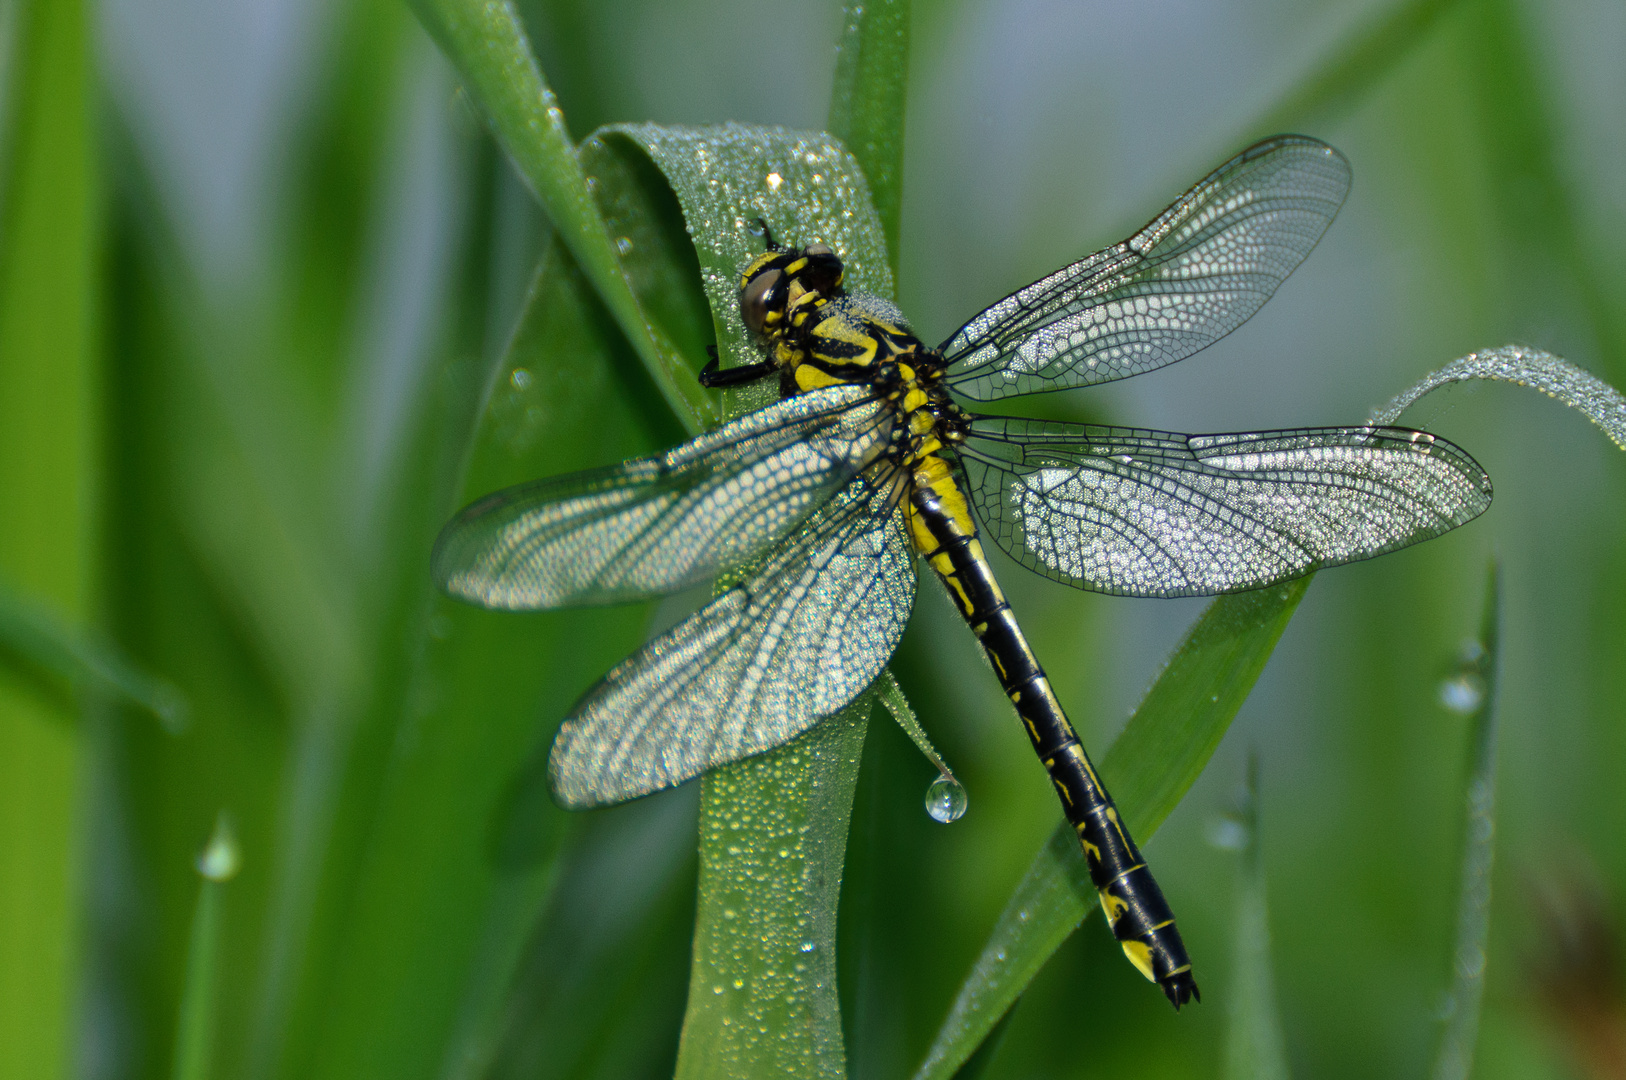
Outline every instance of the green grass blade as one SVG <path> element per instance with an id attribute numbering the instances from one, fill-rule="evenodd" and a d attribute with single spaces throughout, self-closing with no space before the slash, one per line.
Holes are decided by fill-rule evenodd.
<path id="1" fill-rule="evenodd" d="M 1347 38 L 1311 67 L 1303 79 L 1278 98 L 1276 103 L 1227 146 L 1232 147 L 1284 131 L 1315 131 L 1324 129 L 1357 106 L 1428 34 L 1457 0 L 1400 0 Z"/>
<path id="2" fill-rule="evenodd" d="M 94 685 L 153 715 L 170 733 L 177 733 L 185 727 L 188 711 L 185 697 L 175 685 L 148 673 L 122 655 L 112 644 L 74 632 L 47 610 L 0 589 L 0 646 L 72 683 Z"/>
<path id="3" fill-rule="evenodd" d="M 676 1074 L 679 1080 L 743 1079 L 767 1076 L 837 1078 L 845 1076 L 845 1055 L 836 985 L 836 913 L 852 802 L 873 695 L 868 692 L 841 713 L 822 722 L 791 743 L 767 754 L 708 773 L 702 780 L 700 889 L 689 997 Z"/>
<path id="4" fill-rule="evenodd" d="M 466 90 L 543 206 L 557 232 L 621 328 L 670 407 L 692 433 L 717 419 L 712 399 L 680 374 L 683 365 L 675 347 L 648 315 L 624 277 L 620 259 L 572 146 L 562 113 L 532 53 L 517 11 L 511 2 L 479 2 L 475 0 L 414 0 L 414 9 L 457 69 Z"/>
<path id="5" fill-rule="evenodd" d="M 172 1071 L 173 1080 L 206 1080 L 215 1074 L 213 1063 L 217 1019 L 223 912 L 226 885 L 237 875 L 241 865 L 241 854 L 227 818 L 221 814 L 214 833 L 196 864 L 201 881 L 190 933 Z"/>
<path id="6" fill-rule="evenodd" d="M 1288 1080 L 1289 1072 L 1272 970 L 1267 895 L 1258 822 L 1257 793 L 1257 758 L 1250 758 L 1246 785 L 1241 800 L 1238 840 L 1241 845 L 1234 944 L 1233 998 L 1228 1004 L 1229 1011 L 1224 1073 L 1225 1080 Z"/>
<path id="7" fill-rule="evenodd" d="M 889 667 L 876 679 L 875 686 L 879 701 L 925 757 L 939 771 L 941 778 L 959 786 L 952 770 L 931 741 Z"/>
<path id="8" fill-rule="evenodd" d="M 716 770 L 702 781 L 700 888 L 689 999 L 676 1071 L 682 1077 L 841 1076 L 846 1070 L 834 973 L 835 919 L 854 785 L 872 698 L 867 696 L 779 751 Z M 701 130 L 626 124 L 595 134 L 595 155 L 645 154 L 670 184 L 688 224 L 721 351 L 731 365 L 756 359 L 738 310 L 738 271 L 762 244 L 746 225 L 760 215 L 785 243 L 822 239 L 844 257 L 851 287 L 889 297 L 893 289 L 881 230 L 860 167 L 827 135 L 729 125 Z M 735 394 L 730 415 L 761 403 L 770 386 Z"/>
<path id="9" fill-rule="evenodd" d="M 1465 778 L 1461 876 L 1449 1005 L 1434 1064 L 1433 1080 L 1465 1080 L 1471 1075 L 1482 1004 L 1490 922 L 1491 874 L 1494 865 L 1496 822 L 1496 772 L 1498 739 L 1496 711 L 1500 656 L 1501 588 L 1499 564 L 1493 559 L 1487 571 L 1484 603 L 1476 640 L 1464 652 L 1460 669 L 1446 687 L 1443 699 L 1454 711 L 1465 712 L 1469 727 L 1468 756 Z"/>
<path id="10" fill-rule="evenodd" d="M 1529 15 L 1507 0 L 1478 0 L 1464 9 L 1465 72 L 1495 72 L 1495 78 L 1470 78 L 1467 83 L 1478 120 L 1476 131 L 1484 152 L 1484 175 L 1488 179 L 1496 217 L 1511 263 L 1551 267 L 1580 300 L 1601 352 L 1599 368 L 1616 381 L 1626 380 L 1626 311 L 1605 267 L 1590 254 L 1586 231 L 1595 227 L 1575 201 L 1560 164 L 1560 123 L 1553 102 L 1558 95 L 1557 80 L 1545 74 L 1536 35 L 1527 24 Z M 1529 308 L 1531 290 L 1520 288 L 1508 294 L 1507 300 L 1519 308 Z"/>
<path id="11" fill-rule="evenodd" d="M 93 13 L 77 0 L 29 0 L 8 5 L 0 76 L 0 214 L 0 503 L 6 510 L 0 537 L 0 581 L 58 610 L 69 625 L 82 624 L 92 607 L 94 468 L 98 431 L 99 169 L 94 150 Z M 81 918 L 79 899 L 81 740 L 70 702 L 11 672 L 0 672 L 0 1075 L 50 1079 L 68 1074 L 78 982 Z"/>
<path id="12" fill-rule="evenodd" d="M 401 588 L 418 590 L 406 613 L 410 629 L 401 661 L 402 703 L 412 735 L 391 744 L 345 923 L 332 989 L 321 999 L 325 1015 L 309 1077 L 423 1077 L 453 1073 L 490 1055 L 497 1009 L 556 873 L 556 858 L 577 821 L 548 800 L 537 755 L 579 692 L 640 640 L 647 614 L 642 608 L 520 616 L 479 610 L 429 595 L 427 532 L 418 542 L 415 572 Z M 561 244 L 549 250 L 514 340 L 467 403 L 480 409 L 478 431 L 461 492 L 468 499 L 510 484 L 651 451 L 649 419 L 634 401 L 646 386 L 638 363 L 620 350 L 614 328 Z"/>
<path id="13" fill-rule="evenodd" d="M 910 0 L 873 0 L 846 4 L 827 129 L 847 146 L 862 168 L 884 232 L 891 270 L 896 278 L 900 225 L 910 40 Z"/>
<path id="14" fill-rule="evenodd" d="M 1191 628 L 1103 761 L 1100 771 L 1134 835 L 1148 841 L 1202 771 L 1258 677 L 1310 582 L 1308 576 L 1267 590 L 1218 597 Z M 1039 852 L 1009 900 L 916 1075 L 917 1080 L 945 1080 L 972 1056 L 1058 947 L 1097 905 L 1075 833 L 1063 823 Z"/>

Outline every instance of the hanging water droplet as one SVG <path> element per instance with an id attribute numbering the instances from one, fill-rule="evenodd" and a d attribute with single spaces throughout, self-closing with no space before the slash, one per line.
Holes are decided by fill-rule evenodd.
<path id="1" fill-rule="evenodd" d="M 928 814 L 935 820 L 941 823 L 950 823 L 960 818 L 968 808 L 968 795 L 964 786 L 951 776 L 941 775 L 928 786 L 925 798 L 925 807 Z"/>
<path id="2" fill-rule="evenodd" d="M 1439 690 L 1439 700 L 1442 706 L 1455 713 L 1466 715 L 1475 712 L 1484 700 L 1485 692 L 1484 680 L 1475 673 L 1462 673 L 1441 682 Z"/>
<path id="3" fill-rule="evenodd" d="M 222 812 L 217 818 L 216 827 L 207 845 L 199 855 L 196 862 L 196 869 L 201 876 L 210 881 L 223 882 L 231 880 L 240 869 L 242 860 L 240 848 L 228 817 Z"/>
<path id="4" fill-rule="evenodd" d="M 1237 852 L 1245 850 L 1250 843 L 1250 831 L 1247 825 L 1237 817 L 1228 814 L 1210 822 L 1208 830 L 1208 840 L 1212 846 L 1221 850 Z"/>

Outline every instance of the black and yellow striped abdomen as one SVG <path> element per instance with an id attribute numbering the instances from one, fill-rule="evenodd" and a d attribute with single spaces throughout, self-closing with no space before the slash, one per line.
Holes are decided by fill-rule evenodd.
<path id="1" fill-rule="evenodd" d="M 955 471 L 945 458 L 932 452 L 915 461 L 909 508 L 911 530 L 917 549 L 947 585 L 952 598 L 981 643 L 1056 788 L 1067 817 L 1080 838 L 1090 874 L 1111 929 L 1131 962 L 1148 978 L 1159 985 L 1177 1009 L 1199 993 L 1186 952 L 1169 907 L 1089 759 L 1001 591 L 981 547 Z"/>

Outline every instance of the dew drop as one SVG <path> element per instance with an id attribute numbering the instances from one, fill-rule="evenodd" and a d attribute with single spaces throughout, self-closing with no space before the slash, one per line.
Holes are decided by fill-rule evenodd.
<path id="1" fill-rule="evenodd" d="M 1210 823 L 1208 834 L 1209 843 L 1217 849 L 1235 852 L 1243 851 L 1249 846 L 1250 831 L 1245 823 L 1229 814 Z"/>
<path id="2" fill-rule="evenodd" d="M 199 874 L 207 880 L 215 882 L 224 882 L 234 878 L 242 865 L 241 851 L 228 818 L 223 813 L 218 816 L 215 829 L 207 845 L 197 858 L 196 867 Z"/>
<path id="3" fill-rule="evenodd" d="M 935 820 L 941 823 L 949 823 L 959 819 L 968 809 L 968 795 L 963 785 L 952 777 L 940 775 L 927 789 L 924 802 L 927 813 Z"/>
<path id="4" fill-rule="evenodd" d="M 616 245 L 619 253 L 625 255 L 631 252 L 634 246 L 632 239 L 626 236 L 619 236 L 616 241 Z"/>
<path id="5" fill-rule="evenodd" d="M 1442 681 L 1438 694 L 1441 705 L 1452 712 L 1464 715 L 1471 714 L 1479 708 L 1484 699 L 1485 693 L 1484 681 L 1480 676 L 1470 673 L 1462 673 Z"/>

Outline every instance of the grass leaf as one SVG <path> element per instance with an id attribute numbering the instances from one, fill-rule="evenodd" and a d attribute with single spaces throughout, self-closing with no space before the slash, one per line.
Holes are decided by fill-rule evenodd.
<path id="1" fill-rule="evenodd" d="M 184 729 L 188 713 L 186 698 L 175 685 L 150 674 L 121 655 L 113 645 L 74 632 L 47 610 L 0 590 L 0 646 L 76 684 L 87 683 L 109 691 L 153 715 L 172 734 Z"/>
<path id="2" fill-rule="evenodd" d="M 1484 603 L 1476 639 L 1465 647 L 1458 673 L 1446 685 L 1444 700 L 1454 711 L 1465 712 L 1469 727 L 1468 759 L 1464 782 L 1461 876 L 1449 1003 L 1433 1070 L 1434 1080 L 1465 1080 L 1471 1073 L 1479 1027 L 1489 937 L 1491 885 L 1496 833 L 1497 691 L 1500 663 L 1501 583 L 1499 564 L 1494 559 L 1487 570 Z"/>
<path id="3" fill-rule="evenodd" d="M 1400 0 L 1361 29 L 1349 35 L 1313 66 L 1301 81 L 1279 97 L 1276 103 L 1262 116 L 1248 126 L 1240 139 L 1231 139 L 1226 145 L 1234 146 L 1284 131 L 1313 131 L 1323 129 L 1363 102 L 1373 87 L 1382 81 L 1427 35 L 1457 0 Z"/>
<path id="4" fill-rule="evenodd" d="M 1542 350 L 1513 345 L 1471 353 L 1432 372 L 1373 413 L 1372 423 L 1391 424 L 1421 397 L 1447 384 L 1480 380 L 1506 382 L 1536 390 L 1577 411 L 1599 427 L 1618 446 L 1626 451 L 1626 397 L 1613 387 L 1575 365 Z"/>
<path id="5" fill-rule="evenodd" d="M 38 0 L 7 5 L 0 20 L 0 257 L 0 502 L 6 513 L 0 535 L 0 582 L 51 606 L 70 625 L 81 625 L 91 611 L 99 412 L 100 167 L 95 152 L 94 13 L 77 0 Z M 87 775 L 70 703 L 11 672 L 0 672 L 0 960 L 0 1075 L 52 1078 L 69 1074 L 80 971 L 79 866 L 82 860 L 80 791 Z"/>
<path id="6" fill-rule="evenodd" d="M 562 113 L 534 57 L 513 3 L 472 0 L 414 0 L 414 9 L 457 69 L 466 91 L 543 206 L 559 236 L 618 323 L 667 402 L 689 431 L 695 432 L 717 420 L 711 400 L 694 382 L 678 376 L 679 359 L 676 349 L 647 314 L 624 277 L 621 262 L 570 140 Z"/>
<path id="7" fill-rule="evenodd" d="M 835 917 L 854 785 L 872 698 L 868 696 L 775 752 L 713 771 L 702 780 L 701 879 L 689 1002 L 678 1062 L 679 1076 L 842 1075 L 845 1067 L 834 973 Z M 845 260 L 851 288 L 891 296 L 883 237 L 859 167 L 840 145 L 825 135 L 727 125 L 702 130 L 626 124 L 597 133 L 591 154 L 624 156 L 634 147 L 660 170 L 677 198 L 690 230 L 721 353 L 733 364 L 757 359 L 738 311 L 739 270 L 761 248 L 749 222 L 763 216 L 778 239 L 796 245 L 817 238 L 831 245 Z M 761 403 L 773 388 L 764 386 L 734 396 L 729 415 Z"/>
<path id="8" fill-rule="evenodd" d="M 827 129 L 847 146 L 862 168 L 883 227 L 891 270 L 897 275 L 903 176 L 904 145 L 910 46 L 910 0 L 870 0 L 866 2 L 849 2 L 845 7 Z"/>
<path id="9" fill-rule="evenodd" d="M 1238 872 L 1237 906 L 1234 939 L 1234 992 L 1229 1008 L 1224 1071 L 1225 1080 L 1289 1080 L 1285 1046 L 1272 972 L 1267 895 L 1258 819 L 1257 759 L 1250 757 L 1246 785 L 1242 793 L 1237 835 L 1241 848 Z"/>

